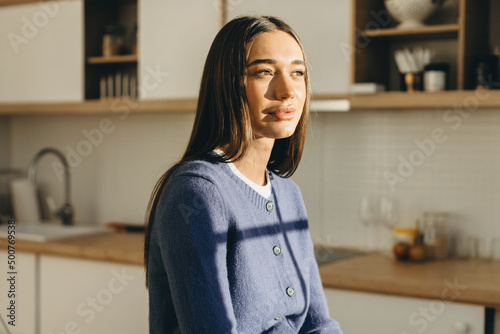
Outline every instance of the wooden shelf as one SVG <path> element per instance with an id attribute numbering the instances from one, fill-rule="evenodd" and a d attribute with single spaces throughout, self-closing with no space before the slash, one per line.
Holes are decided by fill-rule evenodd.
<path id="1" fill-rule="evenodd" d="M 138 58 L 136 54 L 130 54 L 128 55 L 121 55 L 109 56 L 91 57 L 87 58 L 87 63 L 90 64 L 103 64 L 124 63 L 130 63 L 137 62 Z"/>
<path id="2" fill-rule="evenodd" d="M 463 107 L 472 108 L 500 108 L 500 90 L 493 91 L 483 90 L 476 91 L 474 90 L 460 90 L 458 91 L 449 91 L 432 93 L 422 92 L 409 93 L 396 91 L 371 94 L 327 95 L 316 96 L 315 100 L 326 99 L 343 99 L 348 98 L 350 102 L 350 111 L 365 110 L 401 110 L 424 109 L 443 109 Z"/>
<path id="3" fill-rule="evenodd" d="M 8 6 L 24 4 L 29 3 L 34 3 L 39 1 L 37 0 L 0 0 L 0 7 L 3 6 Z"/>
<path id="4" fill-rule="evenodd" d="M 407 110 L 414 109 L 442 109 L 462 107 L 473 108 L 477 105 L 477 108 L 500 108 L 500 91 L 488 91 L 461 90 L 457 91 L 449 91 L 432 93 L 422 92 L 406 93 L 408 92 L 387 92 L 375 94 L 357 95 L 350 95 L 351 110 L 366 110 L 375 109 L 379 110 L 398 109 L 403 109 Z"/>
<path id="5" fill-rule="evenodd" d="M 365 30 L 361 33 L 367 37 L 378 38 L 376 37 L 395 38 L 404 38 L 408 40 L 410 39 L 435 38 L 455 38 L 458 36 L 459 26 L 458 24 L 445 24 L 441 25 L 431 25 L 413 29 L 400 29 L 396 28 L 376 29 Z"/>
<path id="6" fill-rule="evenodd" d="M 483 109 L 492 108 L 500 108 L 500 90 L 491 91 L 485 90 L 476 91 L 472 90 L 462 90 L 458 91 L 449 91 L 433 93 L 421 92 L 408 93 L 404 92 L 387 92 L 372 94 L 348 94 L 316 95 L 312 99 L 316 101 L 327 100 L 350 100 L 350 111 L 373 110 L 384 110 L 443 109 L 465 107 L 469 109 L 479 108 Z M 12 104 L 0 104 L 0 115 L 79 115 L 123 113 L 126 106 L 131 114 L 148 113 L 174 113 L 195 112 L 197 103 L 196 99 L 178 99 L 139 101 L 131 99 L 117 99 L 113 100 L 91 100 L 80 103 L 34 103 Z"/>
<path id="7" fill-rule="evenodd" d="M 196 109 L 197 99 L 177 99 L 140 101 L 132 99 L 114 99 L 112 100 L 90 100 L 80 103 L 76 102 L 60 103 L 32 103 L 0 104 L 0 115 L 8 115 L 12 116 L 21 115 L 55 115 L 110 114 L 114 113 L 123 114 L 126 107 L 131 114 L 140 113 L 167 113 L 194 112 Z"/>
<path id="8" fill-rule="evenodd" d="M 398 74 L 394 62 L 393 52 L 395 48 L 418 46 L 427 47 L 436 52 L 436 60 L 450 63 L 450 88 L 459 90 L 474 88 L 474 83 L 472 70 L 473 61 L 475 56 L 489 52 L 489 14 L 490 10 L 489 1 L 461 0 L 452 4 L 448 13 L 443 12 L 441 17 L 435 17 L 432 22 L 436 23 L 412 29 L 400 29 L 388 26 L 391 22 L 387 23 L 384 28 L 383 21 L 373 15 L 385 10 L 384 0 L 351 0 L 352 19 L 351 34 L 351 45 L 356 47 L 355 52 L 350 52 L 351 60 L 351 83 L 372 82 L 383 84 L 391 90 L 397 89 L 396 78 Z M 440 44 L 445 39 L 448 44 Z"/>

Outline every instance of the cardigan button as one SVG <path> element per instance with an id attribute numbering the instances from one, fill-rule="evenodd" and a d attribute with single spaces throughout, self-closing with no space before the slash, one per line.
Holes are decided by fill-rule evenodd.
<path id="1" fill-rule="evenodd" d="M 286 292 L 289 297 L 291 297 L 295 295 L 295 291 L 293 287 L 287 287 Z"/>
<path id="2" fill-rule="evenodd" d="M 277 256 L 279 256 L 282 252 L 282 251 L 281 247 L 277 246 L 274 246 L 273 249 L 274 254 Z"/>
<path id="3" fill-rule="evenodd" d="M 266 203 L 266 210 L 269 212 L 273 211 L 274 207 L 274 203 L 271 201 L 270 201 Z"/>

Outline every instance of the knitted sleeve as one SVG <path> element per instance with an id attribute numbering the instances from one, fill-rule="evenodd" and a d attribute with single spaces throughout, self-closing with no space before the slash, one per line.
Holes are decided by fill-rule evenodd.
<path id="1" fill-rule="evenodd" d="M 226 250 L 228 223 L 224 213 L 224 205 L 219 192 L 214 184 L 200 177 L 186 176 L 178 176 L 172 178 L 160 202 L 159 216 L 155 223 L 159 224 L 159 241 L 163 263 L 167 274 L 178 323 L 182 333 L 237 333 L 235 316 L 233 310 L 229 287 L 226 262 Z"/>
<path id="2" fill-rule="evenodd" d="M 310 267 L 310 301 L 308 313 L 305 321 L 300 333 L 317 334 L 343 334 L 337 321 L 330 318 L 329 311 L 320 276 L 317 264 L 314 260 Z"/>
<path id="3" fill-rule="evenodd" d="M 308 246 L 309 258 L 309 277 L 310 287 L 309 306 L 306 318 L 299 333 L 302 334 L 342 334 L 340 327 L 338 322 L 330 317 L 326 298 L 321 280 L 317 263 L 314 256 L 314 249 L 313 242 L 308 232 L 305 242 Z M 293 184 L 298 197 L 298 201 L 302 206 L 305 213 L 305 206 L 300 189 L 296 184 Z"/>

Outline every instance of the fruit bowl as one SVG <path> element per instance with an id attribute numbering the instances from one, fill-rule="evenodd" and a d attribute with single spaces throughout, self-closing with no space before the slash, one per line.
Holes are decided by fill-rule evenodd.
<path id="1" fill-rule="evenodd" d="M 385 0 L 385 6 L 393 19 L 401 23 L 396 28 L 405 29 L 417 28 L 425 25 L 422 22 L 424 21 L 438 10 L 443 3 L 443 0 Z"/>

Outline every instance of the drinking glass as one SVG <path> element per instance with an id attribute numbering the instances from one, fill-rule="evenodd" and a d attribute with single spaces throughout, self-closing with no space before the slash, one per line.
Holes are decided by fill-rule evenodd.
<path id="1" fill-rule="evenodd" d="M 397 222 L 397 207 L 396 203 L 393 199 L 386 197 L 382 197 L 379 202 L 380 214 L 380 228 L 384 230 L 380 231 L 382 240 L 381 247 L 383 251 L 391 251 L 391 238 L 393 230 Z"/>
<path id="2" fill-rule="evenodd" d="M 474 239 L 467 235 L 457 235 L 454 241 L 455 245 L 455 249 L 454 254 L 457 259 L 466 260 L 470 259 L 471 257 L 475 256 L 475 248 L 476 244 Z"/>
<path id="3" fill-rule="evenodd" d="M 483 237 L 480 237 L 476 238 L 476 243 L 475 248 L 476 246 L 475 254 L 476 252 L 476 258 L 480 261 L 488 262 L 492 260 L 494 256 L 495 243 L 495 239 L 491 236 L 487 236 Z"/>
<path id="4" fill-rule="evenodd" d="M 364 244 L 363 246 L 365 250 L 372 250 L 376 249 L 376 236 L 375 231 L 378 219 L 379 206 L 377 204 L 377 200 L 373 198 L 365 196 L 361 198 L 360 203 L 360 220 L 364 228 Z"/>

